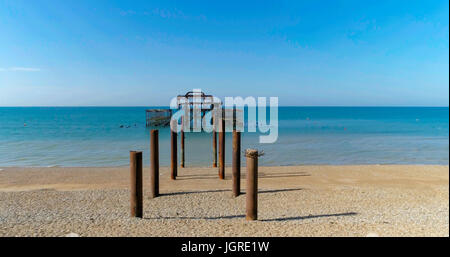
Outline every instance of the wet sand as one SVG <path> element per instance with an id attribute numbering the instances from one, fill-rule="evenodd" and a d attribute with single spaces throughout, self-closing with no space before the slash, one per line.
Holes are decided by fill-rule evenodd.
<path id="1" fill-rule="evenodd" d="M 75 168 L 0 168 L 0 236 L 63 236 L 72 233 L 82 236 L 449 236 L 449 166 L 417 165 L 364 165 L 360 166 L 303 166 L 259 167 L 258 221 L 245 221 L 245 167 L 242 168 L 242 195 L 236 198 L 231 196 L 231 167 L 227 167 L 225 180 L 218 180 L 217 169 L 196 167 L 180 169 L 177 181 L 170 180 L 168 167 L 161 167 L 160 189 L 161 197 L 149 199 L 149 167 L 144 168 L 144 219 L 129 218 L 129 167 Z"/>

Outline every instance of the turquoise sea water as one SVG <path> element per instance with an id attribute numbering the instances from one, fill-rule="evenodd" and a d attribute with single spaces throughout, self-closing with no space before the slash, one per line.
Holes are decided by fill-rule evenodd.
<path id="1" fill-rule="evenodd" d="M 260 160 L 261 165 L 346 164 L 449 164 L 449 108 L 394 107 L 279 107 L 279 137 L 275 144 L 258 144 L 258 133 L 243 133 L 242 149 L 251 147 L 264 150 L 265 154 Z M 30 108 L 2 107 L 0 111 L 0 166 L 117 166 L 128 165 L 129 150 L 144 150 L 144 165 L 149 166 L 149 128 L 145 128 L 145 110 L 150 107 L 34 107 Z M 210 133 L 186 133 L 186 166 L 212 165 L 212 139 Z M 160 165 L 166 166 L 170 163 L 169 129 L 160 129 Z M 226 163 L 231 164 L 231 135 L 226 136 Z"/>

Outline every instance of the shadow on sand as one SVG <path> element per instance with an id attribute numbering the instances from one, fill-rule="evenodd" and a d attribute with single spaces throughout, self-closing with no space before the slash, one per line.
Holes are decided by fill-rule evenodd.
<path id="1" fill-rule="evenodd" d="M 208 217 L 182 217 L 184 216 L 176 217 L 168 217 L 150 218 L 143 218 L 146 219 L 171 219 L 190 220 L 213 220 L 226 219 L 245 218 L 245 215 L 231 215 L 229 216 Z"/>
<path id="2" fill-rule="evenodd" d="M 287 189 L 277 189 L 263 190 L 259 190 L 258 193 L 273 193 L 282 192 L 299 191 L 304 189 L 301 188 L 291 188 Z"/>
<path id="3" fill-rule="evenodd" d="M 208 193 L 227 192 L 231 192 L 231 190 L 227 189 L 221 189 L 217 190 L 213 190 L 193 191 L 177 192 L 165 193 L 161 193 L 160 196 L 182 195 L 197 194 Z M 291 188 L 287 189 L 277 189 L 263 190 L 259 190 L 258 193 L 271 193 L 284 192 L 295 191 L 304 190 L 301 188 Z M 240 195 L 245 195 L 245 192 L 241 192 Z"/>
<path id="4" fill-rule="evenodd" d="M 312 176 L 309 174 L 272 174 L 270 175 L 263 175 L 258 177 L 261 178 L 275 178 L 292 177 L 299 177 Z"/>
<path id="5" fill-rule="evenodd" d="M 227 189 L 222 189 L 220 190 L 213 190 L 195 191 L 177 192 L 167 193 L 163 193 L 159 195 L 161 196 L 180 195 L 196 194 L 207 193 L 224 192 L 231 192 L 231 190 Z"/>
<path id="6" fill-rule="evenodd" d="M 177 176 L 176 180 L 191 180 L 208 179 L 212 179 L 210 180 L 218 178 L 218 176 L 209 175 L 195 176 L 188 175 L 184 176 Z"/>
<path id="7" fill-rule="evenodd" d="M 332 217 L 349 216 L 353 216 L 359 214 L 355 212 L 348 212 L 346 213 L 327 214 L 313 215 L 306 216 L 288 217 L 282 218 L 266 219 L 260 220 L 265 222 L 276 221 L 288 221 L 297 220 L 312 219 L 319 218 Z"/>
<path id="8" fill-rule="evenodd" d="M 300 177 L 311 176 L 310 174 L 304 173 L 283 173 L 269 174 L 261 173 L 257 176 L 260 178 L 273 178 L 294 177 Z M 206 179 L 216 179 L 219 177 L 216 175 L 210 175 L 204 174 L 206 175 L 193 175 L 177 176 L 177 180 L 187 180 Z M 246 179 L 246 176 L 244 172 L 242 175 L 241 173 L 241 179 Z M 230 175 L 225 177 L 226 180 L 231 179 Z"/>
<path id="9" fill-rule="evenodd" d="M 281 218 L 267 219 L 262 219 L 258 221 L 264 222 L 285 221 L 301 220 L 308 219 L 324 218 L 329 217 L 330 217 L 353 216 L 358 214 L 355 212 L 350 212 L 346 213 L 327 214 L 315 215 L 304 216 L 290 217 Z M 232 215 L 228 216 L 206 217 L 185 217 L 181 216 L 177 217 L 167 217 L 143 218 L 146 219 L 152 220 L 155 219 L 169 219 L 190 220 L 211 220 L 230 219 L 245 218 L 245 215 Z"/>

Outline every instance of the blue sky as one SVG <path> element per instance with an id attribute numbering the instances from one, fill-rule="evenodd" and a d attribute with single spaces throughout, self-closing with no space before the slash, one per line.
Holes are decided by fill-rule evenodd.
<path id="1" fill-rule="evenodd" d="M 109 106 L 168 105 L 171 97 L 197 87 L 217 96 L 278 96 L 280 105 L 357 106 L 449 106 L 449 1 L 288 1 L 162 1 L 70 1 L 0 0 L 0 106 Z"/>

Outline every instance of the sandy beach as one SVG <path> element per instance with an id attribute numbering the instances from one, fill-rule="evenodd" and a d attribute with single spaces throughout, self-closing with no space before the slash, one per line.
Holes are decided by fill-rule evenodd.
<path id="1" fill-rule="evenodd" d="M 149 199 L 149 167 L 144 167 L 144 219 L 129 218 L 129 167 L 75 168 L 0 168 L 0 236 L 65 236 L 72 233 L 82 236 L 449 236 L 449 166 L 417 165 L 367 165 L 363 166 L 303 166 L 259 167 L 259 178 L 258 221 L 245 221 L 245 167 L 242 168 L 242 195 L 236 198 L 231 196 L 231 167 L 226 167 L 226 180 L 218 180 L 217 168 L 180 168 L 178 180 L 170 180 L 168 167 L 162 167 L 160 171 L 160 198 Z"/>

